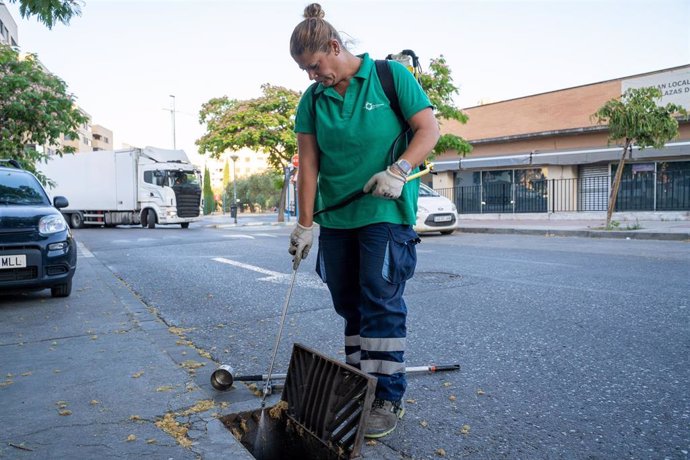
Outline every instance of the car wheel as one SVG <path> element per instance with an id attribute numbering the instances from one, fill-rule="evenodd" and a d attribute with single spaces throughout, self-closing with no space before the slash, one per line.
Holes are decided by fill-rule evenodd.
<path id="1" fill-rule="evenodd" d="M 69 218 L 70 227 L 74 229 L 78 229 L 83 227 L 83 215 L 79 212 L 74 213 L 70 214 L 70 220 Z"/>
<path id="2" fill-rule="evenodd" d="M 70 279 L 67 283 L 63 284 L 57 285 L 51 288 L 51 297 L 67 297 L 71 294 L 72 286 L 72 280 Z"/>
<path id="3" fill-rule="evenodd" d="M 181 228 L 185 229 L 189 228 L 189 222 L 184 222 L 186 223 L 181 223 Z"/>
<path id="4" fill-rule="evenodd" d="M 449 235 L 453 233 L 455 231 L 453 230 L 448 230 L 444 231 L 439 232 L 443 235 Z"/>
<path id="5" fill-rule="evenodd" d="M 150 229 L 154 229 L 156 224 L 156 215 L 155 211 L 151 210 L 150 209 L 147 213 L 147 220 L 146 218 L 147 223 L 147 227 Z"/>

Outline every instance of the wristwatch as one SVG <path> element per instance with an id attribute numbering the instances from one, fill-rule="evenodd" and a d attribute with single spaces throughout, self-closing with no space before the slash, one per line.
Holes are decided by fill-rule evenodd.
<path id="1" fill-rule="evenodd" d="M 401 159 L 395 163 L 405 175 L 405 176 L 409 175 L 412 169 L 412 166 L 407 160 Z"/>

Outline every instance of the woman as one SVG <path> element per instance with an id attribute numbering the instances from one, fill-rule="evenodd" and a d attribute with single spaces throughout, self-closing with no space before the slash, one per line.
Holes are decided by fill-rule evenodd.
<path id="1" fill-rule="evenodd" d="M 355 56 L 346 49 L 336 29 L 324 19 L 324 12 L 317 3 L 305 7 L 304 20 L 294 28 L 290 43 L 291 56 L 315 83 L 305 92 L 298 106 L 295 127 L 299 150 L 298 203 L 300 211 L 297 226 L 291 235 L 289 252 L 293 255 L 294 270 L 307 255 L 313 243 L 313 221 L 320 225 L 317 272 L 329 288 L 336 312 L 345 319 L 345 362 L 377 377 L 376 393 L 365 435 L 371 439 L 391 434 L 404 412 L 402 400 L 406 385 L 404 359 L 407 307 L 402 297 L 406 281 L 413 275 L 416 262 L 415 244 L 419 241 L 412 227 L 416 219 L 418 180 L 406 182 L 407 176 L 424 161 L 439 139 L 439 129 L 429 100 L 412 74 L 399 63 L 391 62 L 390 67 L 401 111 L 414 134 L 409 144 L 396 141 L 404 129 L 382 88 L 373 60 L 366 54 Z M 341 207 L 335 206 L 362 191 L 366 194 Z M 315 210 L 326 210 L 315 217 Z"/>

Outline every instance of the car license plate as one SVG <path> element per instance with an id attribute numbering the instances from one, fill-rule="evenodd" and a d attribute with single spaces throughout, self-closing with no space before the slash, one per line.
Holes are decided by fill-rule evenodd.
<path id="1" fill-rule="evenodd" d="M 435 216 L 434 218 L 434 222 L 448 222 L 452 220 L 452 216 L 450 215 L 444 215 L 440 216 Z"/>
<path id="2" fill-rule="evenodd" d="M 26 267 L 26 255 L 2 255 L 0 258 L 0 269 L 5 269 L 22 268 Z"/>

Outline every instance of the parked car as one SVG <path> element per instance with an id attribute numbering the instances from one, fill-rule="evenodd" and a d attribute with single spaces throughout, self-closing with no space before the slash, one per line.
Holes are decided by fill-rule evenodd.
<path id="1" fill-rule="evenodd" d="M 439 232 L 444 235 L 453 233 L 457 227 L 458 217 L 456 206 L 448 199 L 440 195 L 432 189 L 424 184 L 420 184 L 418 203 L 418 208 L 414 230 L 418 233 L 422 233 Z"/>
<path id="2" fill-rule="evenodd" d="M 29 172 L 20 168 L 19 164 L 11 160 L 0 160 L 0 293 L 50 289 L 52 297 L 68 297 L 72 289 L 72 279 L 76 269 L 77 261 L 76 243 L 71 231 L 59 209 L 68 206 L 68 200 L 62 196 L 56 196 L 52 203 L 44 188 L 35 176 Z"/>

